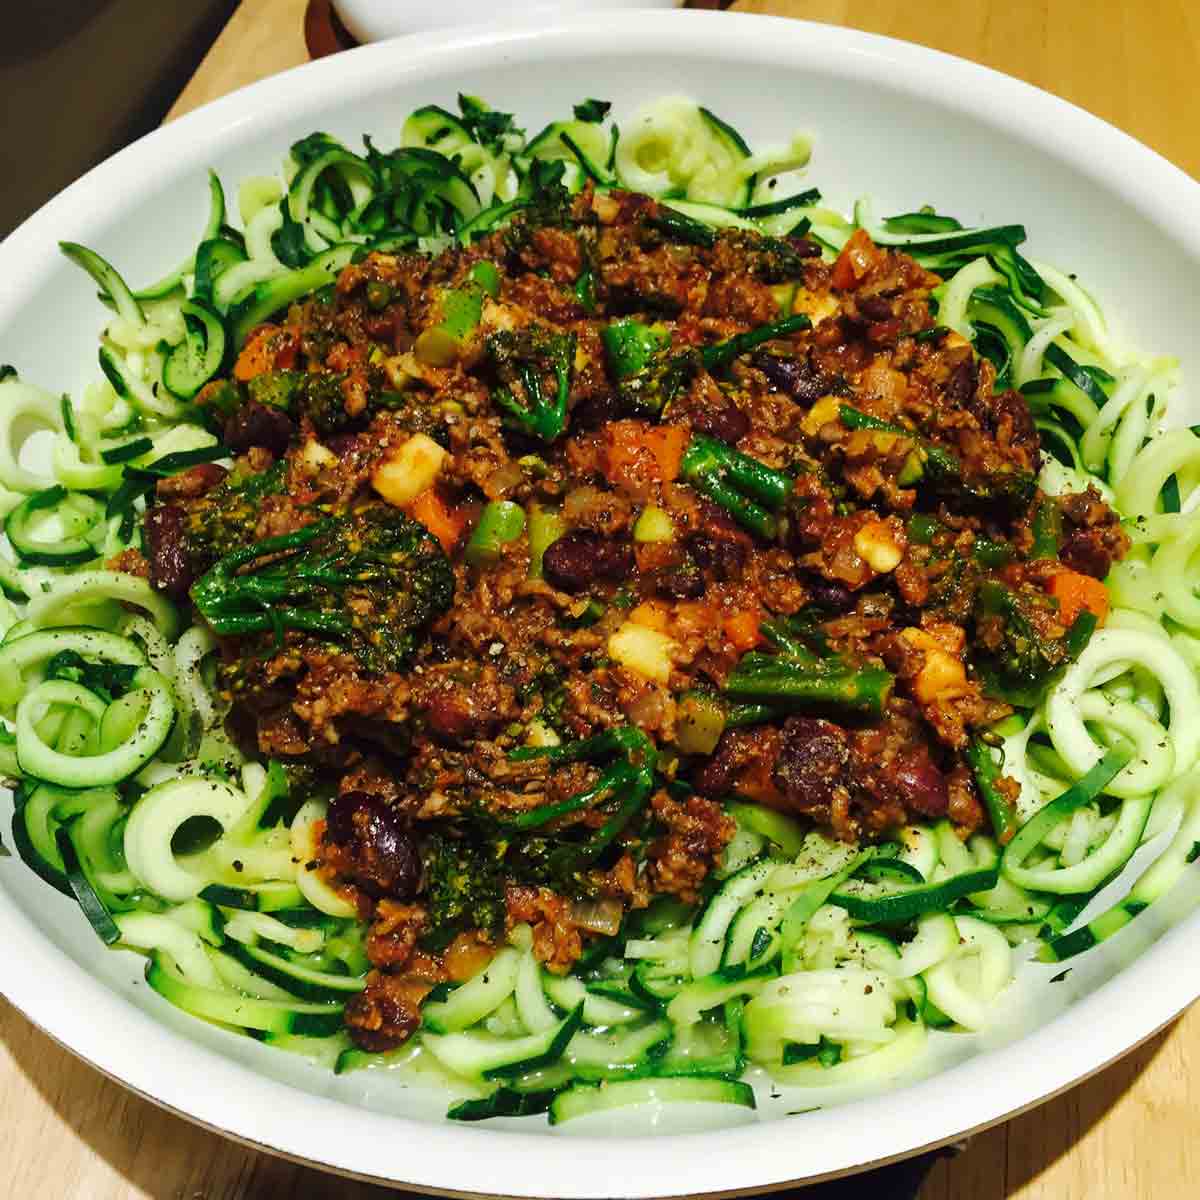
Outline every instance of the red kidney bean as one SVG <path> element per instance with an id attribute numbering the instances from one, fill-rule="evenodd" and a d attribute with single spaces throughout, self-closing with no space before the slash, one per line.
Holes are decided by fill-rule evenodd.
<path id="1" fill-rule="evenodd" d="M 721 440 L 731 445 L 735 444 L 749 432 L 751 425 L 750 418 L 735 405 L 732 401 L 728 400 L 724 405 L 698 409 L 689 413 L 693 430 Z"/>
<path id="2" fill-rule="evenodd" d="M 849 754 L 847 733 L 840 727 L 825 720 L 792 716 L 783 725 L 783 746 L 774 766 L 773 780 L 791 804 L 804 812 L 832 803 L 834 789 L 842 785 Z"/>
<path id="3" fill-rule="evenodd" d="M 186 549 L 184 515 L 184 509 L 177 505 L 154 505 L 147 510 L 145 521 L 145 539 L 150 571 L 150 582 L 154 588 L 176 598 L 184 597 L 197 576 Z"/>
<path id="4" fill-rule="evenodd" d="M 279 409 L 250 400 L 242 404 L 225 423 L 223 437 L 225 444 L 236 453 L 243 453 L 253 447 L 264 447 L 277 457 L 282 456 L 287 449 L 295 432 L 295 428 L 286 413 Z"/>
<path id="5" fill-rule="evenodd" d="M 635 570 L 635 556 L 628 543 L 604 537 L 585 530 L 575 530 L 557 540 L 548 547 L 543 558 L 543 571 L 546 578 L 553 586 L 563 591 L 574 592 L 583 590 L 598 579 L 622 580 Z"/>
<path id="6" fill-rule="evenodd" d="M 892 762 L 889 771 L 892 786 L 905 808 L 922 816 L 937 817 L 945 815 L 949 801 L 949 792 L 945 775 L 932 760 L 924 746 L 911 751 L 903 752 Z"/>
<path id="7" fill-rule="evenodd" d="M 348 880 L 374 897 L 387 896 L 399 899 L 411 898 L 418 891 L 421 880 L 422 866 L 417 846 L 401 813 L 374 794 L 362 791 L 351 791 L 338 796 L 331 802 L 326 819 L 326 837 L 348 852 L 353 865 L 348 874 Z"/>

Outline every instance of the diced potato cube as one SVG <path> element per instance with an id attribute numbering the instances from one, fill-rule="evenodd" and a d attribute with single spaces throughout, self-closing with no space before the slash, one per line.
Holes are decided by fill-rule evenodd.
<path id="1" fill-rule="evenodd" d="M 808 315 L 814 327 L 826 319 L 837 314 L 839 310 L 837 297 L 830 293 L 816 294 L 803 287 L 798 287 L 792 301 L 792 312 Z"/>
<path id="2" fill-rule="evenodd" d="M 672 665 L 672 653 L 676 647 L 674 640 L 662 633 L 644 626 L 626 622 L 610 636 L 608 644 L 608 655 L 622 666 L 649 680 L 665 685 L 669 682 Z"/>
<path id="3" fill-rule="evenodd" d="M 635 541 L 643 543 L 670 542 L 675 539 L 676 532 L 671 516 L 664 509 L 650 505 L 643 509 L 634 526 L 633 534 Z"/>
<path id="4" fill-rule="evenodd" d="M 836 396 L 828 395 L 817 400 L 801 423 L 804 432 L 810 436 L 816 436 L 824 426 L 839 420 L 842 401 Z"/>
<path id="5" fill-rule="evenodd" d="M 405 507 L 434 483 L 447 456 L 447 451 L 426 435 L 418 433 L 396 448 L 376 467 L 371 480 L 373 488 L 386 501 L 398 507 Z"/>
<path id="6" fill-rule="evenodd" d="M 872 521 L 862 527 L 855 535 L 854 546 L 856 553 L 877 573 L 884 574 L 891 572 L 898 566 L 903 557 L 903 548 L 899 545 L 887 523 L 882 521 Z"/>
<path id="7" fill-rule="evenodd" d="M 921 703 L 929 703 L 943 696 L 960 692 L 966 686 L 966 673 L 962 662 L 952 654 L 947 652 L 935 638 L 925 631 L 912 627 L 903 630 L 901 635 L 910 645 L 925 652 L 924 661 L 913 682 L 913 692 Z"/>
<path id="8" fill-rule="evenodd" d="M 337 463 L 337 457 L 326 447 L 315 439 L 309 439 L 305 444 L 301 454 L 301 461 L 304 467 L 314 473 L 333 465 Z"/>

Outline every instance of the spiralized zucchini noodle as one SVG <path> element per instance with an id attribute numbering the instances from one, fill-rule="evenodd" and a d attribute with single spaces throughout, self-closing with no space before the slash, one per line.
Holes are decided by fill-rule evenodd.
<path id="1" fill-rule="evenodd" d="M 173 1006 L 338 1070 L 422 1064 L 457 1095 L 449 1116 L 464 1120 L 549 1113 L 552 1123 L 626 1104 L 696 1100 L 754 1107 L 748 1068 L 788 1086 L 880 1086 L 905 1075 L 934 1038 L 969 1036 L 991 1024 L 1017 969 L 1046 971 L 1116 934 L 1169 891 L 1200 853 L 1200 503 L 1200 428 L 1174 428 L 1177 363 L 1127 346 L 1074 273 L 1021 255 L 1021 225 L 968 228 L 929 209 L 882 219 L 866 197 L 847 216 L 795 182 L 811 157 L 805 136 L 755 152 L 729 123 L 684 96 L 659 99 L 615 123 L 598 100 L 528 138 L 506 114 L 462 96 L 459 114 L 431 105 L 409 115 L 397 151 L 355 150 L 320 132 L 293 145 L 280 174 L 243 180 L 232 212 L 216 174 L 198 247 L 158 282 L 136 291 L 94 250 L 63 242 L 108 305 L 96 379 L 78 396 L 55 396 L 7 367 L 0 372 L 0 500 L 7 535 L 0 567 L 0 763 L 15 786 L 13 837 L 23 862 L 77 903 L 105 943 L 146 954 L 149 985 Z M 187 594 L 171 596 L 139 571 L 153 496 L 201 466 L 233 462 L 206 399 L 274 316 L 338 283 L 372 255 L 438 254 L 516 227 L 559 189 L 615 207 L 627 191 L 658 197 L 656 225 L 670 243 L 709 246 L 728 230 L 784 246 L 805 238 L 836 274 L 877 251 L 905 256 L 941 278 L 931 295 L 936 324 L 909 341 L 964 346 L 1027 405 L 1043 447 L 1031 552 L 1058 564 L 1057 497 L 1090 493 L 1116 511 L 1131 549 L 1079 598 L 1058 595 L 1067 650 L 1035 684 L 996 683 L 1007 716 L 964 737 L 969 783 L 988 820 L 966 839 L 947 816 L 913 819 L 856 842 L 744 795 L 723 806 L 735 825 L 694 904 L 666 897 L 616 917 L 602 900 L 589 908 L 593 936 L 569 971 L 550 968 L 532 920 L 511 922 L 469 969 L 425 983 L 415 1037 L 382 1051 L 348 1037 L 344 1016 L 377 967 L 354 893 L 321 863 L 331 789 L 275 759 L 251 760 L 226 732 L 230 691 L 217 683 L 217 660 L 229 638 L 301 628 L 335 638 L 366 636 L 343 612 L 301 607 L 334 571 L 365 572 L 358 535 L 314 525 L 220 560 Z M 723 696 L 681 695 L 674 750 L 628 724 L 573 742 L 541 717 L 519 731 L 511 761 L 602 771 L 587 794 L 522 813 L 507 829 L 540 835 L 547 821 L 600 802 L 593 842 L 563 844 L 588 869 L 659 787 L 686 788 L 674 774 L 682 753 L 712 753 L 724 731 L 804 709 L 808 696 L 878 714 L 898 669 L 819 667 L 805 633 L 783 621 L 752 636 Z M 722 370 L 763 343 L 818 327 L 838 306 L 791 281 L 777 285 L 778 319 L 651 369 L 670 334 L 625 320 L 604 342 L 637 403 L 661 403 L 671 368 Z M 795 478 L 716 439 L 696 436 L 683 452 L 678 477 L 728 513 L 746 538 L 776 538 Z M 808 399 L 805 432 L 831 427 L 909 449 L 900 483 L 919 488 L 947 468 L 945 450 L 834 395 Z M 561 435 L 574 343 L 495 399 L 529 442 Z M 446 364 L 494 303 L 500 276 L 484 262 L 417 348 L 425 368 Z M 670 679 L 669 637 L 651 621 L 613 627 L 606 653 L 653 685 Z M 426 492 L 446 451 L 416 433 L 376 490 L 401 507 Z M 489 502 L 464 551 L 468 569 L 492 566 L 527 531 L 525 511 Z M 530 586 L 542 588 L 542 557 L 564 527 L 529 510 Z M 647 506 L 633 531 L 639 545 L 671 540 L 671 515 Z M 905 632 L 928 666 L 948 653 L 916 628 Z M 915 514 L 905 544 L 934 541 L 945 529 Z M 314 438 L 305 452 L 315 473 L 335 457 Z M 1136 879 L 1123 874 L 1140 846 L 1156 847 Z M 1116 878 L 1122 898 L 1105 908 L 1092 901 Z M 566 614 L 577 629 L 596 619 L 581 603 Z M 287 557 L 325 535 L 319 559 Z M 574 290 L 586 310 L 592 283 L 585 268 Z M 855 545 L 878 572 L 880 547 Z M 1012 598 L 992 579 L 997 614 Z M 532 449 L 522 469 L 548 469 Z M 992 544 L 998 570 L 1011 550 Z"/>

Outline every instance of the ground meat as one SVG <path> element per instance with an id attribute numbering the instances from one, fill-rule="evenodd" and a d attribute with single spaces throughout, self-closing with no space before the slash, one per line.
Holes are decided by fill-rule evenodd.
<path id="1" fill-rule="evenodd" d="M 964 764 L 959 764 L 947 776 L 947 788 L 948 796 L 947 815 L 956 828 L 967 833 L 974 832 L 985 825 L 985 813 L 981 802 L 977 795 L 971 772 Z M 1011 784 L 1013 781 L 1003 780 L 1000 782 Z"/>
<path id="2" fill-rule="evenodd" d="M 987 823 L 961 750 L 972 733 L 1008 711 L 981 682 L 1013 661 L 1020 671 L 1065 637 L 1047 584 L 1064 567 L 1102 577 L 1128 546 L 1118 520 L 1095 492 L 1064 498 L 1061 560 L 1028 561 L 1040 447 L 1028 405 L 959 334 L 930 332 L 936 276 L 858 230 L 832 264 L 811 240 L 762 238 L 742 230 L 697 237 L 651 199 L 587 186 L 569 202 L 571 217 L 553 209 L 552 190 L 498 231 L 435 256 L 372 253 L 346 268 L 331 293 L 295 305 L 237 361 L 236 395 L 245 395 L 258 369 L 296 371 L 305 381 L 302 415 L 243 402 L 226 421 L 225 440 L 240 456 L 231 482 L 212 493 L 220 469 L 204 465 L 163 482 L 146 521 L 146 568 L 155 587 L 180 597 L 221 552 L 358 510 L 415 434 L 435 471 L 395 499 L 439 541 L 453 570 L 453 605 L 429 619 L 402 670 L 386 670 L 328 621 L 221 641 L 218 679 L 239 744 L 288 762 L 333 798 L 318 852 L 323 875 L 369 919 L 369 986 L 347 1006 L 347 1025 L 359 1046 L 387 1049 L 412 1033 L 431 981 L 472 977 L 502 945 L 499 926 L 530 925 L 536 956 L 556 973 L 578 961 L 592 926 L 667 894 L 696 902 L 734 829 L 722 806 L 730 795 L 777 809 L 847 841 L 881 839 L 906 822 L 947 819 L 963 834 Z M 893 674 L 884 713 L 849 712 L 835 703 L 724 731 L 711 756 L 676 754 L 679 695 L 691 689 L 719 695 L 747 654 L 775 655 L 785 630 L 813 652 Z M 595 865 L 560 879 L 555 845 L 587 838 L 618 810 L 615 796 L 529 830 L 514 817 L 585 794 L 622 756 L 607 752 L 573 763 L 512 754 L 533 741 L 582 739 L 633 726 L 653 739 L 662 776 L 696 788 L 683 801 L 658 791 Z M 500 275 L 478 330 L 433 365 L 415 351 L 481 261 Z M 653 326 L 656 360 L 634 385 L 617 377 L 601 335 L 619 315 Z M 515 501 L 530 521 L 494 563 L 463 552 L 484 503 Z M 783 294 L 813 323 L 709 371 L 699 351 L 778 319 Z M 680 457 L 695 434 L 713 437 L 786 477 L 754 496 L 756 473 L 737 463 L 703 479 Z M 610 639 L 631 619 L 670 638 L 667 685 L 649 633 L 642 662 Z M 438 889 L 460 865 L 473 901 L 433 930 L 427 911 L 451 912 Z M 554 514 L 563 530 L 530 578 L 533 513 Z M 669 516 L 672 538 L 638 543 L 631 532 L 650 505 Z M 764 537 L 732 492 L 771 508 L 778 531 Z M 228 380 L 205 391 L 208 413 L 227 412 Z M 558 431 L 552 409 L 565 365 L 567 424 Z M 368 625 L 376 603 L 348 597 L 342 606 Z M 999 586 L 1020 600 L 1024 624 L 994 597 Z M 300 588 L 273 611 L 312 607 Z M 442 961 L 421 954 L 453 937 Z M 985 562 L 984 537 L 1004 551 Z"/>
<path id="3" fill-rule="evenodd" d="M 1105 579 L 1114 564 L 1128 552 L 1130 540 L 1121 528 L 1119 517 L 1103 500 L 1094 487 L 1089 486 L 1086 492 L 1064 495 L 1059 500 L 1066 525 L 1060 559 L 1071 569 L 1098 579 Z"/>
<path id="4" fill-rule="evenodd" d="M 147 580 L 150 578 L 150 564 L 143 554 L 135 549 L 127 549 L 107 561 L 105 565 L 107 569 L 127 574 L 131 574 Z"/>
<path id="5" fill-rule="evenodd" d="M 655 818 L 666 827 L 667 833 L 650 844 L 648 852 L 650 878 L 656 891 L 675 895 L 686 903 L 695 903 L 699 896 L 698 888 L 718 861 L 721 852 L 734 835 L 737 824 L 715 803 L 698 796 L 691 796 L 683 803 L 673 800 L 663 791 L 652 798 L 651 805 Z"/>
<path id="6" fill-rule="evenodd" d="M 570 920 L 570 901 L 545 887 L 510 885 L 506 891 L 506 931 L 519 924 L 530 924 L 533 932 L 533 950 L 536 957 L 547 969 L 556 974 L 565 974 L 583 951 L 582 935 Z"/>
<path id="7" fill-rule="evenodd" d="M 405 1042 L 421 1026 L 420 1006 L 436 982 L 416 976 L 387 974 L 375 969 L 368 975 L 365 989 L 349 998 L 345 1007 L 345 1023 L 348 1034 L 357 1047 L 370 1053 L 381 1053 L 394 1049 Z"/>
<path id="8" fill-rule="evenodd" d="M 361 791 L 340 793 L 330 804 L 325 827 L 323 861 L 334 870 L 339 879 L 359 888 L 374 898 L 387 896 L 403 899 L 411 897 L 419 890 L 422 870 L 420 856 L 408 822 L 400 811 L 373 793 Z"/>
<path id="9" fill-rule="evenodd" d="M 726 581 L 740 577 L 754 544 L 751 538 L 742 530 L 717 506 L 704 499 L 696 508 L 697 519 L 695 527 L 685 536 L 689 557 L 716 581 Z"/>
<path id="10" fill-rule="evenodd" d="M 159 498 L 164 500 L 197 498 L 208 493 L 224 480 L 228 474 L 228 470 L 216 463 L 200 463 L 176 474 L 159 480 L 156 487 L 156 492 Z"/>

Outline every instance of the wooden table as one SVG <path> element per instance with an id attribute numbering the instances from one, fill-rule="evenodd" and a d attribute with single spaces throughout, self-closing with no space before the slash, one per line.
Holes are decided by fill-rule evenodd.
<path id="1" fill-rule="evenodd" d="M 1200 75 L 1200 7 L 1191 0 L 1094 0 L 1086 7 L 1055 0 L 741 0 L 735 8 L 832 22 L 913 40 L 987 64 L 1066 97 L 1126 130 L 1200 178 L 1200 109 L 1194 88 Z M 314 1200 L 383 1200 L 389 1191 L 332 1177 L 242 1148 L 156 1109 L 79 1063 L 0 1000 L 0 1107 L 5 1127 L 3 1196 L 56 1200 Z M 1200 1070 L 1186 1068 L 1187 1049 L 1200 1046 L 1200 1006 L 1123 1061 L 1057 1099 L 973 1139 L 964 1153 L 937 1165 L 922 1191 L 922 1200 L 1182 1200 L 1195 1196 L 1200 1173 L 1200 1147 L 1193 1136 L 1200 1099 Z M 177 115 L 246 83 L 307 60 L 303 29 L 307 0 L 245 0 L 171 113 Z"/>

